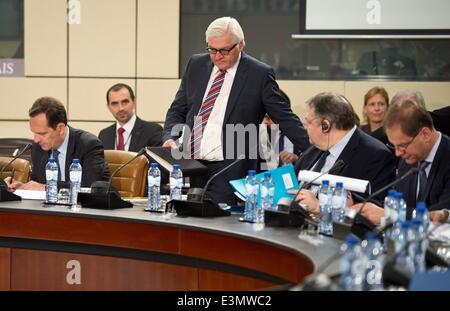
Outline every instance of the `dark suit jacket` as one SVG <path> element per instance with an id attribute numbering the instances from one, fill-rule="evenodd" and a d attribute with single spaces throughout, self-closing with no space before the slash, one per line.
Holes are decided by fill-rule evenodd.
<path id="1" fill-rule="evenodd" d="M 369 135 L 379 140 L 384 144 L 386 145 L 388 143 L 388 139 L 384 129 L 384 127 L 381 127 L 376 130 L 372 132 L 371 132 L 368 124 L 360 127 L 362 131 L 363 131 Z"/>
<path id="2" fill-rule="evenodd" d="M 344 161 L 344 166 L 337 170 L 331 170 L 330 174 L 353 178 L 368 180 L 370 181 L 372 193 L 386 185 L 394 179 L 395 175 L 395 168 L 396 164 L 395 159 L 391 152 L 381 142 L 365 133 L 358 127 L 338 158 Z M 313 146 L 304 153 L 295 166 L 296 174 L 300 170 L 310 170 L 317 161 L 323 152 Z M 384 200 L 385 192 L 374 198 L 381 202 Z"/>
<path id="3" fill-rule="evenodd" d="M 98 138 L 94 135 L 85 131 L 70 127 L 65 168 L 65 180 L 68 181 L 64 184 L 65 188 L 70 180 L 69 175 L 69 168 L 73 159 L 79 159 L 82 166 L 82 187 L 90 187 L 93 182 L 99 180 L 103 180 L 107 181 L 109 178 L 108 166 L 104 158 L 104 150 L 102 145 Z M 45 184 L 46 180 L 45 175 L 45 167 L 51 152 L 42 150 L 39 144 L 34 143 L 32 147 L 32 167 L 31 180 Z"/>
<path id="4" fill-rule="evenodd" d="M 450 106 L 447 106 L 442 108 L 431 111 L 430 112 L 431 117 L 432 117 L 435 129 L 448 136 L 450 136 Z"/>
<path id="5" fill-rule="evenodd" d="M 224 118 L 222 144 L 225 160 L 227 153 L 227 148 L 234 148 L 234 154 L 233 158 L 237 157 L 236 142 L 227 146 L 226 124 L 236 125 L 240 124 L 244 126 L 251 124 L 257 125 L 261 123 L 266 111 L 275 123 L 279 124 L 282 132 L 286 134 L 293 143 L 305 150 L 309 144 L 307 134 L 299 119 L 292 111 L 279 92 L 273 69 L 261 62 L 242 52 L 227 104 Z M 178 133 L 171 133 L 173 127 L 177 124 L 185 124 L 192 129 L 194 118 L 199 112 L 213 66 L 209 54 L 192 55 L 189 61 L 182 79 L 181 84 L 173 102 L 167 113 L 164 128 L 163 141 L 180 138 Z M 246 175 L 248 169 L 256 169 L 258 161 L 257 159 L 248 160 L 243 160 L 223 174 L 213 180 L 210 185 L 210 193 L 214 198 L 214 192 L 219 195 L 226 191 L 228 199 L 217 198 L 224 202 L 234 203 L 234 196 L 228 184 L 228 180 L 240 178 Z M 209 170 L 209 176 L 230 163 L 233 159 L 227 159 L 220 165 L 214 165 L 215 169 Z M 247 138 L 245 147 L 247 156 L 250 147 Z"/>
<path id="6" fill-rule="evenodd" d="M 162 134 L 162 126 L 156 123 L 144 121 L 137 117 L 136 121 L 131 133 L 131 139 L 129 147 L 129 151 L 137 152 L 144 147 L 151 146 L 161 146 L 162 144 L 161 140 Z M 114 124 L 106 128 L 101 130 L 99 134 L 99 138 L 102 142 L 105 149 L 115 149 L 116 136 L 117 130 L 115 122 Z"/>
<path id="7" fill-rule="evenodd" d="M 430 210 L 435 210 L 445 208 L 449 204 L 442 206 L 432 206 L 450 197 L 450 140 L 448 136 L 442 134 L 442 138 L 431 166 L 427 181 L 425 201 Z M 412 212 L 416 206 L 417 180 L 417 175 L 411 175 L 399 183 L 396 188 L 398 191 L 403 193 L 407 204 L 407 218 L 411 218 Z M 402 176 L 404 174 L 410 169 L 417 165 L 408 165 L 402 160 L 400 160 L 398 168 L 398 176 Z"/>

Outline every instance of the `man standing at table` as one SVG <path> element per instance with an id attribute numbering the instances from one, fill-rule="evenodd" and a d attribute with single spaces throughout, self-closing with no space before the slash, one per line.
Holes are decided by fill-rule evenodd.
<path id="1" fill-rule="evenodd" d="M 243 31 L 237 20 L 230 17 L 222 17 L 213 21 L 206 30 L 207 53 L 191 56 L 182 79 L 181 84 L 173 102 L 166 115 L 163 138 L 163 146 L 176 148 L 181 123 L 186 125 L 183 137 L 184 152 L 192 158 L 199 160 L 208 167 L 208 175 L 202 178 L 191 178 L 191 186 L 203 186 L 206 180 L 241 156 L 237 150 L 243 149 L 244 159 L 212 180 L 208 189 L 209 195 L 218 202 L 232 204 L 237 200 L 228 184 L 229 180 L 240 178 L 246 175 L 248 170 L 257 168 L 258 160 L 255 152 L 257 141 L 257 129 L 266 113 L 280 126 L 281 131 L 287 135 L 290 140 L 304 150 L 309 145 L 306 132 L 299 119 L 292 111 L 279 92 L 273 69 L 243 52 L 245 44 Z M 254 129 L 253 141 L 246 139 L 240 146 L 236 140 L 236 136 L 244 136 L 244 131 L 229 132 L 230 125 L 248 129 Z"/>

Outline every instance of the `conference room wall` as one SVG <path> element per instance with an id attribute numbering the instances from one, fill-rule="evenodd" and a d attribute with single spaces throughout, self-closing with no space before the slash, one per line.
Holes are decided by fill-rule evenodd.
<path id="1" fill-rule="evenodd" d="M 117 82 L 129 83 L 136 90 L 138 114 L 144 119 L 157 122 L 164 122 L 166 112 L 174 97 L 180 81 L 178 76 L 179 56 L 179 28 L 180 0 L 153 1 L 143 0 L 81 0 L 81 24 L 69 25 L 66 20 L 67 14 L 66 0 L 25 0 L 25 78 L 0 78 L 0 102 L 3 108 L 0 117 L 0 137 L 31 137 L 27 120 L 28 109 L 36 98 L 47 95 L 59 98 L 66 106 L 71 124 L 91 131 L 95 134 L 114 120 L 105 107 L 105 92 L 110 85 Z M 336 91 L 346 95 L 354 105 L 357 112 L 361 115 L 364 93 L 375 84 L 385 86 L 391 95 L 401 89 L 417 89 L 423 91 L 430 110 L 450 104 L 450 83 L 445 82 L 319 81 L 284 80 L 278 82 L 291 98 L 294 111 L 303 117 L 305 100 L 322 91 Z M 199 36 L 205 36 L 202 31 Z"/>

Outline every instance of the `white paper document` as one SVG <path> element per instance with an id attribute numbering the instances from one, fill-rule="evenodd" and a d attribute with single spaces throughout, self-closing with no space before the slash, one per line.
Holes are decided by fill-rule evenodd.
<path id="1" fill-rule="evenodd" d="M 46 195 L 45 191 L 29 190 L 23 190 L 19 189 L 14 192 L 14 193 L 19 196 L 23 199 L 36 200 L 40 200 L 45 201 L 46 199 Z"/>
<path id="2" fill-rule="evenodd" d="M 314 180 L 313 184 L 318 185 L 322 184 L 322 180 L 330 180 L 330 186 L 335 187 L 336 182 L 343 182 L 344 188 L 347 190 L 353 191 L 361 193 L 365 193 L 368 189 L 370 195 L 370 184 L 368 180 L 365 180 L 340 176 L 328 174 L 326 174 L 320 178 L 316 178 L 322 173 L 312 171 L 304 170 L 300 170 L 298 176 L 298 180 L 305 182 L 310 182 Z"/>

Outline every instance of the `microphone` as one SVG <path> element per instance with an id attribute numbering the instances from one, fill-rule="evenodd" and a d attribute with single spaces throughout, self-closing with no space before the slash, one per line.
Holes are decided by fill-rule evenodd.
<path id="1" fill-rule="evenodd" d="M 300 187 L 295 195 L 292 199 L 286 198 L 282 198 L 278 204 L 278 210 L 275 211 L 267 210 L 264 211 L 264 221 L 267 226 L 282 227 L 298 227 L 303 226 L 306 220 L 312 225 L 317 226 L 317 223 L 311 220 L 308 211 L 299 205 L 299 204 L 295 199 L 301 190 L 302 189 L 310 186 L 317 180 L 327 174 L 332 170 L 340 168 L 346 164 L 343 160 L 339 159 L 334 164 L 331 168 L 317 176 L 317 177 Z"/>
<path id="2" fill-rule="evenodd" d="M 11 201 L 17 201 L 21 200 L 21 197 L 11 192 L 3 179 L 4 178 L 0 178 L 0 202 Z M 0 176 L 4 177 L 3 176 L 3 174 L 8 167 L 18 158 L 32 147 L 32 143 L 28 143 L 20 152 L 13 156 L 13 157 L 0 171 Z"/>
<path id="3" fill-rule="evenodd" d="M 209 178 L 209 179 L 202 190 L 202 195 L 200 199 L 200 201 L 203 201 L 208 187 L 211 181 L 221 174 L 226 171 L 233 166 L 242 160 L 246 158 L 245 157 L 242 153 L 240 156 L 231 163 Z"/>
<path id="4" fill-rule="evenodd" d="M 78 195 L 78 199 L 83 207 L 101 209 L 112 209 L 132 207 L 134 205 L 127 201 L 122 200 L 120 194 L 112 185 L 112 181 L 113 177 L 117 175 L 121 170 L 133 161 L 139 157 L 146 154 L 146 148 L 142 148 L 135 156 L 123 164 L 118 167 L 111 175 L 108 181 L 94 181 L 91 186 L 91 193 L 86 193 L 80 192 Z"/>
<path id="5" fill-rule="evenodd" d="M 13 157 L 0 171 L 0 176 L 4 177 L 3 176 L 4 171 L 18 158 L 22 155 L 32 147 L 32 143 L 28 143 L 19 153 L 15 152 L 16 153 Z M 3 178 L 0 178 L 1 182 L 2 180 L 3 182 Z M 2 186 L 5 185 L 4 182 L 2 184 Z M 17 151 L 17 149 L 15 150 Z"/>
<path id="6" fill-rule="evenodd" d="M 324 291 L 322 290 L 331 291 L 338 290 L 337 285 L 332 282 L 329 276 L 322 273 L 329 265 L 333 263 L 337 260 L 341 258 L 341 252 L 340 247 L 336 252 L 332 254 L 329 258 L 322 263 L 314 273 L 306 278 L 301 288 L 302 291 Z"/>
<path id="7" fill-rule="evenodd" d="M 207 190 L 210 183 L 218 176 L 222 174 L 229 169 L 245 158 L 245 155 L 242 154 L 232 162 L 210 177 L 203 188 L 192 188 L 188 191 L 187 196 L 187 201 L 179 200 L 170 200 L 167 204 L 172 204 L 178 215 L 183 216 L 210 217 L 227 216 L 232 214 L 228 211 L 223 209 L 213 200 L 206 195 Z"/>
<path id="8" fill-rule="evenodd" d="M 363 239 L 368 231 L 374 231 L 377 226 L 361 214 L 366 204 L 372 199 L 381 193 L 397 184 L 401 181 L 410 176 L 418 173 L 421 169 L 421 167 L 415 167 L 410 169 L 405 173 L 401 176 L 378 190 L 367 197 L 362 203 L 362 205 L 358 211 L 351 210 L 346 216 L 354 221 L 351 224 L 350 230 L 343 230 L 343 228 L 338 228 L 339 236 L 346 236 L 350 231 L 361 239 Z M 382 228 L 382 233 L 389 228 L 387 226 L 386 228 Z M 339 223 L 336 227 L 340 227 Z"/>

